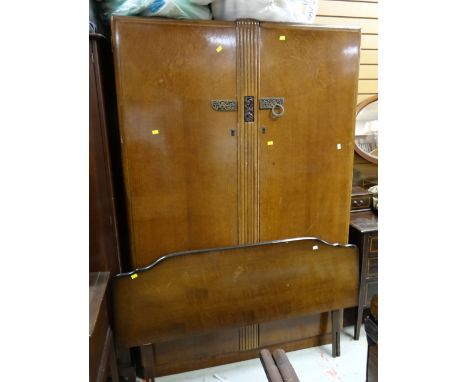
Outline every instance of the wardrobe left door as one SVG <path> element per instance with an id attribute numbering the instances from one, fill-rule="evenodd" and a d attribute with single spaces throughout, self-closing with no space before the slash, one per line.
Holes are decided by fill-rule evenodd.
<path id="1" fill-rule="evenodd" d="M 122 151 L 133 267 L 145 266 L 165 254 L 178 251 L 238 244 L 237 217 L 237 111 L 214 111 L 211 100 L 236 100 L 236 33 L 234 24 L 226 22 L 181 21 L 126 17 L 115 17 L 112 25 Z"/>

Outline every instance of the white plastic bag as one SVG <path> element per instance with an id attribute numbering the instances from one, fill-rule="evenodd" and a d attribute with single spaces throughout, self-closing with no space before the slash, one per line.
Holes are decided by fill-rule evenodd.
<path id="1" fill-rule="evenodd" d="M 110 19 L 112 15 L 118 15 L 127 16 L 136 15 L 143 11 L 153 0 L 103 0 L 100 6 L 103 14 L 106 19 Z"/>
<path id="2" fill-rule="evenodd" d="M 135 15 L 148 16 L 156 16 L 180 19 L 201 19 L 210 20 L 212 17 L 208 4 L 212 0 L 104 0 L 101 6 L 105 18 L 109 20 L 112 15 L 118 15 L 131 16 Z"/>
<path id="3" fill-rule="evenodd" d="M 292 22 L 312 24 L 313 23 L 317 12 L 318 0 L 214 0 L 211 4 L 214 19 L 227 20 L 233 20 L 241 18 L 251 18 L 263 21 Z"/>
<path id="4" fill-rule="evenodd" d="M 203 5 L 208 1 L 198 0 L 152 0 L 148 7 L 140 14 L 143 16 L 158 16 L 179 19 L 201 19 L 208 20 L 213 19 L 208 5 Z"/>

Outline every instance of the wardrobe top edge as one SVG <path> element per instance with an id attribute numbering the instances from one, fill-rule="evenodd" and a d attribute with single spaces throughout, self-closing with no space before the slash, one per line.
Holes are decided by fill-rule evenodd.
<path id="1" fill-rule="evenodd" d="M 179 25 L 183 24 L 188 25 L 205 26 L 232 27 L 235 21 L 215 20 L 190 20 L 172 19 L 152 17 L 124 16 L 112 16 L 112 24 L 132 23 L 135 24 L 174 24 Z M 276 28 L 280 27 L 301 29 L 320 30 L 330 30 L 343 31 L 360 32 L 361 28 L 356 26 L 338 25 L 307 24 L 283 22 L 259 21 L 261 27 L 266 28 Z"/>

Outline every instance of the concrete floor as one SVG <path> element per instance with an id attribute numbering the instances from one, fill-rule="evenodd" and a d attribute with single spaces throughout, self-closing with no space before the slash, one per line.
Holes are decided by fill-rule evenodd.
<path id="1" fill-rule="evenodd" d="M 341 334 L 341 357 L 331 358 L 331 344 L 286 353 L 301 382 L 327 382 L 331 381 L 340 382 L 364 382 L 366 375 L 367 343 L 364 327 L 362 327 L 359 341 L 354 341 L 352 337 L 354 329 L 350 326 L 344 328 Z M 259 358 L 250 360 L 167 376 L 156 378 L 154 382 L 268 382 Z"/>

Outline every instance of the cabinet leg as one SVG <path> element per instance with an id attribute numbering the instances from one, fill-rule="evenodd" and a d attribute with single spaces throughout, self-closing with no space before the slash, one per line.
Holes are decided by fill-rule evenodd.
<path id="1" fill-rule="evenodd" d="M 340 311 L 338 310 L 334 310 L 331 312 L 332 326 L 332 357 L 339 357 L 340 355 Z"/>

